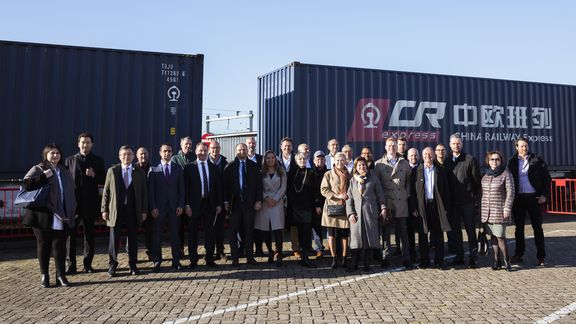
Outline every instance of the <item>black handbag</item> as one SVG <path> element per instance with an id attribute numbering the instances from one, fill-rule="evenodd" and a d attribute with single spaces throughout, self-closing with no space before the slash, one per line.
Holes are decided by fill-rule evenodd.
<path id="1" fill-rule="evenodd" d="M 50 182 L 42 187 L 35 190 L 27 191 L 22 187 L 20 187 L 20 190 L 16 196 L 14 202 L 14 207 L 25 208 L 33 208 L 46 207 L 51 187 Z"/>
<path id="2" fill-rule="evenodd" d="M 328 216 L 332 217 L 345 216 L 346 216 L 346 206 L 344 205 L 327 205 L 327 212 Z"/>
<path id="3" fill-rule="evenodd" d="M 485 229 L 481 229 L 478 233 L 477 242 L 478 240 L 478 253 L 485 256 L 489 254 L 489 250 L 487 235 L 484 230 Z"/>

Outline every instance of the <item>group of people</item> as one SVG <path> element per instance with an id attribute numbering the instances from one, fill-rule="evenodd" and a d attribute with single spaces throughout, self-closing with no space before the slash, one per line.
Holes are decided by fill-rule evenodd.
<path id="1" fill-rule="evenodd" d="M 389 267 L 393 255 L 401 256 L 404 267 L 408 270 L 414 267 L 446 269 L 444 254 L 444 232 L 448 238 L 448 251 L 455 255 L 451 266 L 465 265 L 462 222 L 468 238 L 468 266 L 475 269 L 478 257 L 477 220 L 491 237 L 494 259 L 493 269 L 511 269 L 511 262 L 523 262 L 525 214 L 530 217 L 537 249 L 538 265 L 545 265 L 545 250 L 541 208 L 549 193 L 550 175 L 543 159 L 528 151 L 528 139 L 521 137 L 515 141 L 516 153 L 506 164 L 500 151 L 488 151 L 485 157 L 486 170 L 482 171 L 476 158 L 464 152 L 462 139 L 458 133 L 450 137 L 450 154 L 442 144 L 422 149 L 421 153 L 415 148 L 408 149 L 406 139 L 387 138 L 385 144 L 385 155 L 374 161 L 370 147 L 363 147 L 354 160 L 351 145 L 344 145 L 341 151 L 337 139 L 329 140 L 326 154 L 320 150 L 312 154 L 308 143 L 299 144 L 295 155 L 293 139 L 286 137 L 281 140 L 279 155 L 269 149 L 262 155 L 256 154 L 256 140 L 251 136 L 235 147 L 235 159 L 229 162 L 221 153 L 218 141 L 193 145 L 191 137 L 181 138 L 179 152 L 174 155 L 171 143 L 162 144 L 159 149 L 160 164 L 152 167 L 147 149 L 125 145 L 119 148 L 119 163 L 105 170 L 103 159 L 92 153 L 94 138 L 89 132 L 78 135 L 79 152 L 65 159 L 57 144 L 46 145 L 42 152 L 42 162 L 32 167 L 23 180 L 23 189 L 34 190 L 49 184 L 50 194 L 45 207 L 27 209 L 23 222 L 35 231 L 42 287 L 50 286 L 48 265 L 52 253 L 56 262 L 56 285 L 70 286 L 66 276 L 78 272 L 76 261 L 76 236 L 79 225 L 83 225 L 84 241 L 83 271 L 91 274 L 94 254 L 94 223 L 100 216 L 110 229 L 108 275 L 116 276 L 122 233 L 126 232 L 130 275 L 137 275 L 138 229 L 144 227 L 146 252 L 155 272 L 161 271 L 163 233 L 167 225 L 171 249 L 171 265 L 174 270 L 183 270 L 184 240 L 188 242 L 189 268 L 196 268 L 200 257 L 198 250 L 200 224 L 204 235 L 204 265 L 217 269 L 216 260 L 228 258 L 234 267 L 240 266 L 239 259 L 245 257 L 248 264 L 257 265 L 256 257 L 265 257 L 263 245 L 267 246 L 268 262 L 282 267 L 284 230 L 288 230 L 293 254 L 304 267 L 316 267 L 309 256 L 323 257 L 324 253 L 324 235 L 326 233 L 332 268 L 344 267 L 349 271 L 357 271 L 361 260 L 364 270 L 369 270 L 373 259 L 383 268 Z M 506 244 L 506 226 L 515 223 L 516 250 L 514 257 L 509 257 Z M 225 220 L 228 220 L 230 255 L 224 253 Z M 396 251 L 392 251 L 391 232 L 394 231 Z M 436 252 L 431 264 L 429 255 L 432 249 Z M 99 185 L 104 185 L 100 202 Z"/>

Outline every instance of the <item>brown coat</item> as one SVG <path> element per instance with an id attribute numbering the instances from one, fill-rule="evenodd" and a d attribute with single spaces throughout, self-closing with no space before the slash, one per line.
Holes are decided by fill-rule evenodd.
<path id="1" fill-rule="evenodd" d="M 511 218 L 504 219 L 504 213 L 507 212 L 511 215 L 515 192 L 514 184 L 512 174 L 506 170 L 503 173 L 497 176 L 484 175 L 481 181 L 481 221 L 484 223 L 488 222 L 494 224 L 511 223 Z"/>
<path id="2" fill-rule="evenodd" d="M 409 215 L 409 210 L 408 199 L 410 195 L 410 184 L 411 169 L 407 160 L 406 160 L 398 154 L 397 163 L 393 167 L 387 156 L 385 156 L 375 162 L 375 173 L 383 187 L 386 201 L 387 208 L 394 218 L 407 218 Z"/>
<path id="3" fill-rule="evenodd" d="M 106 223 L 108 227 L 115 227 L 118 213 L 118 207 L 120 207 L 117 201 L 118 186 L 124 185 L 122 177 L 122 168 L 120 164 L 116 164 L 108 169 L 105 181 L 102 198 L 101 211 L 102 213 L 106 212 L 109 213 L 108 219 Z M 143 222 L 142 214 L 148 212 L 148 200 L 146 176 L 142 170 L 138 168 L 133 168 L 132 173 L 132 185 L 134 186 L 136 215 L 139 226 Z"/>
<path id="4" fill-rule="evenodd" d="M 327 207 L 329 205 L 345 205 L 345 200 L 339 199 L 333 196 L 340 194 L 340 180 L 335 170 L 331 170 L 325 173 L 320 187 L 321 194 L 326 198 L 322 214 L 322 218 L 321 225 L 325 227 L 338 228 L 349 229 L 349 223 L 348 218 L 345 214 L 339 217 L 328 216 Z"/>

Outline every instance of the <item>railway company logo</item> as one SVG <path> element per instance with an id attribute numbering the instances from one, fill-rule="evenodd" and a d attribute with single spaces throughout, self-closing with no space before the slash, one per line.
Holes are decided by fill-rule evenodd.
<path id="1" fill-rule="evenodd" d="M 178 87 L 177 86 L 173 86 L 168 89 L 167 94 L 168 97 L 170 102 L 177 102 L 180 96 L 180 91 Z"/>
<path id="2" fill-rule="evenodd" d="M 431 127 L 436 128 L 440 128 L 439 121 L 443 119 L 445 115 L 446 102 L 421 102 L 417 105 L 417 101 L 407 100 L 397 100 L 390 114 L 388 114 L 392 100 L 386 99 L 362 98 L 357 102 L 355 112 L 354 120 L 348 132 L 347 141 L 351 142 L 380 141 L 384 141 L 389 137 L 406 137 L 409 141 L 422 142 L 429 142 L 436 141 L 439 136 L 439 131 L 435 130 L 428 131 L 417 129 L 423 125 L 423 120 L 427 119 Z M 388 115 L 390 116 L 388 124 L 389 129 L 385 129 L 385 121 Z"/>

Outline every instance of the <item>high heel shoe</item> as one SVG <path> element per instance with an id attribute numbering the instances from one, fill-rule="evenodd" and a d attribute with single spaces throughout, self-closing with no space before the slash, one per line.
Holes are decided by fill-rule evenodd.
<path id="1" fill-rule="evenodd" d="M 504 267 L 507 272 L 511 272 L 512 270 L 510 260 L 508 259 L 509 260 L 504 260 Z"/>
<path id="2" fill-rule="evenodd" d="M 342 258 L 341 267 L 346 268 L 348 264 L 346 256 L 343 256 Z"/>
<path id="3" fill-rule="evenodd" d="M 70 284 L 65 276 L 58 276 L 56 279 L 56 286 L 69 287 L 70 285 Z"/>
<path id="4" fill-rule="evenodd" d="M 338 268 L 338 258 L 335 256 L 333 256 L 332 259 L 331 268 L 334 269 Z"/>
<path id="5" fill-rule="evenodd" d="M 501 261 L 501 260 L 499 257 L 498 259 L 494 261 L 492 268 L 492 270 L 500 270 L 502 266 Z"/>
<path id="6" fill-rule="evenodd" d="M 49 286 L 49 275 L 47 274 L 42 274 L 41 279 L 41 286 L 44 288 L 48 288 Z"/>

